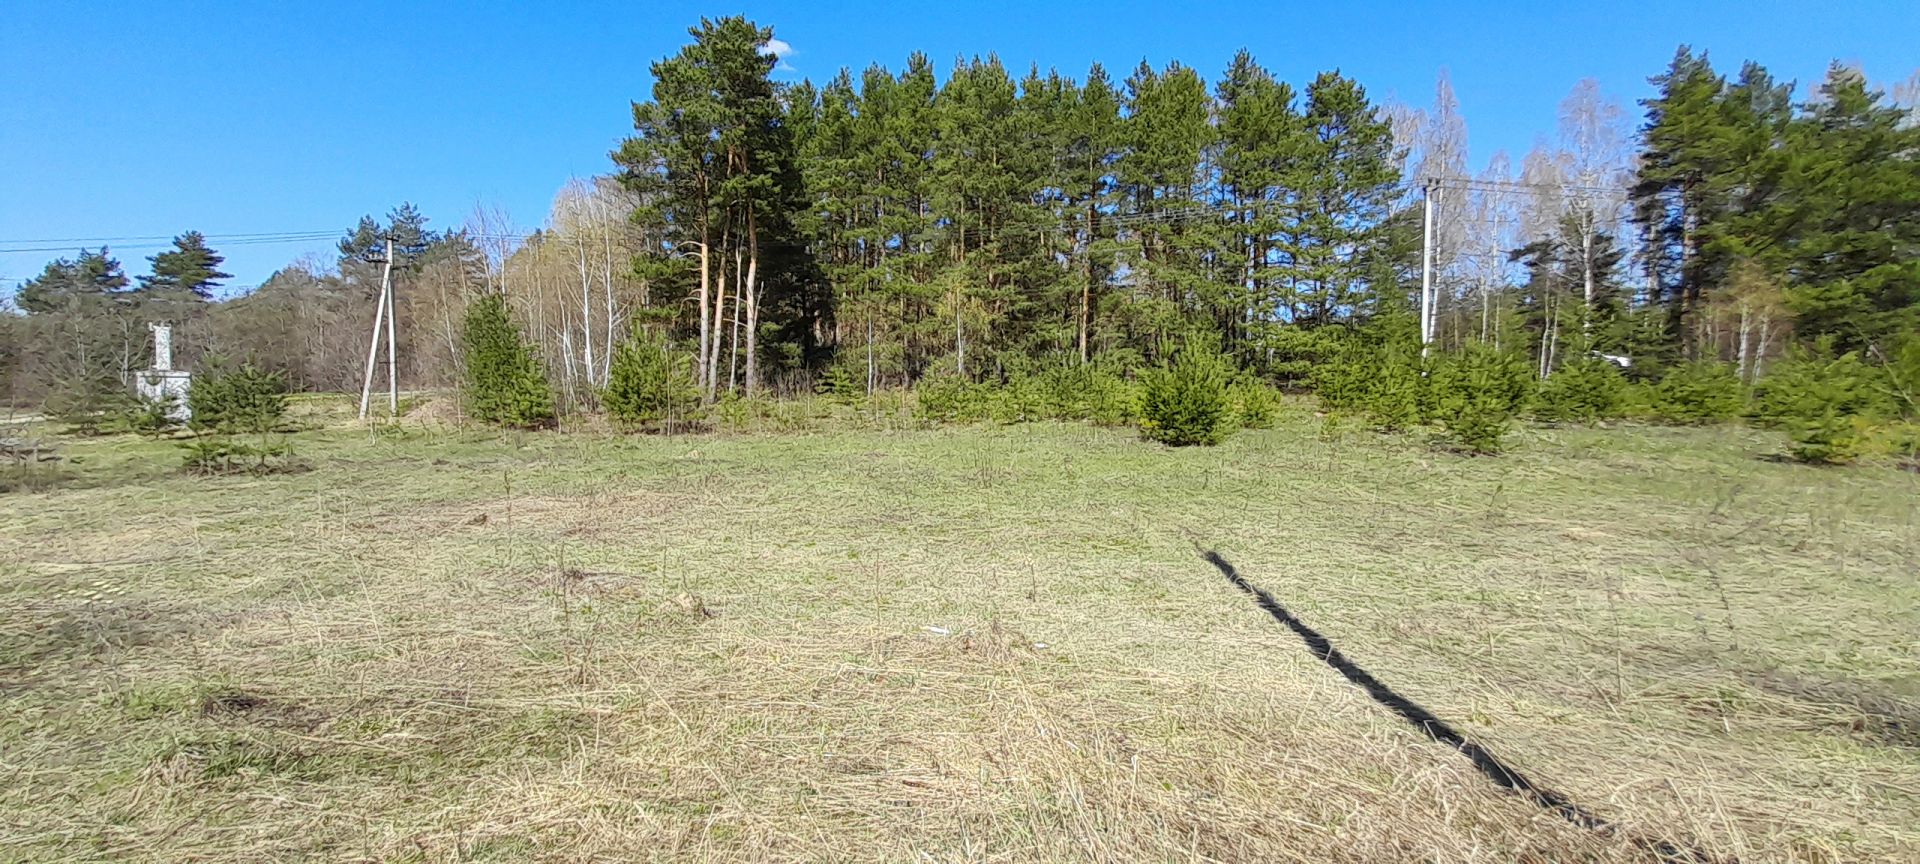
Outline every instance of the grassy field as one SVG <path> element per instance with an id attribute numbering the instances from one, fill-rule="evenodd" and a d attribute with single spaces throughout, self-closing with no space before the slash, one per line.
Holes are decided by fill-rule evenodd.
<path id="1" fill-rule="evenodd" d="M 1120 431 L 1066 425 L 898 430 L 793 422 L 794 431 L 673 437 L 479 433 L 414 421 L 377 434 L 335 423 L 293 438 L 311 472 L 263 477 L 184 477 L 174 445 L 125 437 L 68 443 L 68 485 L 0 498 L 0 860 L 265 860 L 1512 861 L 1642 860 L 1645 837 L 1669 837 L 1739 861 L 1920 860 L 1920 476 L 1886 467 L 1818 469 L 1766 460 L 1781 442 L 1749 429 L 1522 430 L 1508 456 L 1469 459 L 1362 432 L 1334 434 L 1296 405 L 1275 430 L 1243 433 L 1216 449 L 1165 450 Z M 1458 753 L 1427 740 L 1329 669 L 1201 560 L 1215 548 L 1358 663 L 1536 779 L 1623 827 L 1612 834 L 1584 831 L 1484 781 Z"/>

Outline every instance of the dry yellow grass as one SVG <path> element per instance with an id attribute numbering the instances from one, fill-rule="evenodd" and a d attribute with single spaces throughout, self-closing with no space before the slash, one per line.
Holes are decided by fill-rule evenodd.
<path id="1" fill-rule="evenodd" d="M 168 445 L 127 439 L 72 443 L 77 485 L 0 498 L 0 860 L 165 860 L 1630 861 L 1649 854 L 1626 836 L 1588 833 L 1491 786 L 1454 752 L 1422 738 L 1324 666 L 1198 559 L 1194 543 L 1216 547 L 1369 670 L 1542 782 L 1641 836 L 1679 839 L 1742 862 L 1920 859 L 1920 477 L 1883 468 L 1820 470 L 1759 460 L 1776 442 L 1748 430 L 1570 430 L 1526 432 L 1509 457 L 1467 460 L 1368 435 L 1325 437 L 1298 412 L 1280 427 L 1207 450 L 1168 451 L 1116 432 L 1069 426 L 619 438 L 596 434 L 503 436 L 417 425 L 376 435 L 337 426 L 296 437 L 311 473 L 257 478 L 184 478 Z"/>

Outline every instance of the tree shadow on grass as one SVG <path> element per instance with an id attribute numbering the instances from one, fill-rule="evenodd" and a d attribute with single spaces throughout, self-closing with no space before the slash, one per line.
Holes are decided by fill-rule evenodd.
<path id="1" fill-rule="evenodd" d="M 1312 654 L 1365 692 L 1376 702 L 1409 723 L 1431 740 L 1448 745 L 1466 757 L 1481 774 L 1496 785 L 1519 794 L 1577 826 L 1611 834 L 1621 828 L 1573 802 L 1558 792 L 1539 786 L 1420 705 L 1400 695 L 1342 654 L 1325 636 L 1305 624 L 1265 590 L 1249 582 L 1217 550 L 1203 550 L 1203 555 L 1232 585 L 1255 599 L 1256 604 L 1297 635 Z M 1686 862 L 1715 862 L 1719 860 L 1696 847 L 1678 845 L 1666 840 L 1633 836 L 1629 841 L 1664 860 Z"/>

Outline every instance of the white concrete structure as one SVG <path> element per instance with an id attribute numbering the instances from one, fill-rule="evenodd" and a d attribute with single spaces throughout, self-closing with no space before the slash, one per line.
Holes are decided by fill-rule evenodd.
<path id="1" fill-rule="evenodd" d="M 168 415 L 177 422 L 186 422 L 191 415 L 186 399 L 191 380 L 190 373 L 173 369 L 171 359 L 171 327 L 165 323 L 150 323 L 149 328 L 153 335 L 154 353 L 152 368 L 135 374 L 136 394 L 146 402 L 169 400 L 173 403 Z"/>

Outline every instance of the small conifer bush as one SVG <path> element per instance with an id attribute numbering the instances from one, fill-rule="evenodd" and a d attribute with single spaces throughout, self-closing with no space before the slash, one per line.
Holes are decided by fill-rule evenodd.
<path id="1" fill-rule="evenodd" d="M 915 386 L 915 414 L 923 419 L 946 423 L 969 423 L 984 419 L 992 413 L 994 396 L 992 387 L 974 382 L 948 368 L 926 374 Z"/>
<path id="2" fill-rule="evenodd" d="M 1146 437 L 1173 446 L 1217 444 L 1231 429 L 1233 406 L 1229 388 L 1232 371 L 1230 361 L 1207 340 L 1190 337 L 1182 348 L 1167 362 L 1146 374 L 1141 400 L 1141 430 Z"/>
<path id="3" fill-rule="evenodd" d="M 821 390 L 830 400 L 842 405 L 860 405 L 868 398 L 867 375 L 864 360 L 856 362 L 844 356 L 826 369 L 820 384 Z"/>
<path id="4" fill-rule="evenodd" d="M 1235 416 L 1241 428 L 1254 429 L 1264 429 L 1273 427 L 1280 410 L 1280 398 L 1278 392 L 1264 381 L 1249 375 L 1236 381 L 1232 388 Z"/>
<path id="5" fill-rule="evenodd" d="M 184 466 L 189 473 L 205 475 L 277 473 L 301 468 L 288 441 L 273 438 L 285 418 L 287 385 L 283 375 L 261 369 L 249 363 L 233 368 L 217 357 L 209 357 L 188 388 L 189 425 L 200 435 L 182 444 Z"/>
<path id="6" fill-rule="evenodd" d="M 1093 422 L 1098 425 L 1114 426 L 1130 424 L 1136 417 L 1137 394 L 1124 373 L 1123 360 L 1098 356 L 1085 363 L 1070 355 L 1055 357 L 1037 376 L 1043 390 L 1048 414 L 1055 419 Z"/>
<path id="7" fill-rule="evenodd" d="M 626 429 L 659 429 L 670 432 L 698 419 L 703 414 L 699 390 L 693 376 L 690 355 L 676 351 L 665 337 L 637 328 L 633 334 L 618 346 L 609 366 L 607 383 L 601 395 L 602 404 L 615 424 Z"/>
<path id="8" fill-rule="evenodd" d="M 285 416 L 287 383 L 279 373 L 263 370 L 249 363 L 233 369 L 217 358 L 208 358 L 202 371 L 193 380 L 187 392 L 187 405 L 190 411 L 189 425 L 198 430 L 229 434 L 240 433 L 266 434 L 279 426 Z"/>
<path id="9" fill-rule="evenodd" d="M 1620 416 L 1626 394 L 1626 379 L 1616 365 L 1602 358 L 1588 357 L 1571 361 L 1539 383 L 1533 404 L 1535 417 L 1543 421 L 1588 424 Z"/>
<path id="10" fill-rule="evenodd" d="M 1402 431 L 1416 427 L 1429 412 L 1424 403 L 1426 398 L 1419 348 L 1402 340 L 1392 340 L 1378 348 L 1365 368 L 1364 413 L 1373 427 L 1385 431 Z"/>
<path id="11" fill-rule="evenodd" d="M 1525 406 L 1535 383 L 1529 365 L 1513 354 L 1482 344 L 1475 344 L 1436 363 L 1429 384 L 1433 389 L 1436 414 L 1450 436 L 1459 446 L 1473 453 L 1492 454 L 1500 452 L 1513 419 Z"/>
<path id="12" fill-rule="evenodd" d="M 91 436 L 119 430 L 128 414 L 139 409 L 138 401 L 126 388 L 115 370 L 99 367 L 56 377 L 43 405 L 47 415 L 64 423 L 72 434 Z"/>
<path id="13" fill-rule="evenodd" d="M 1893 413 L 1894 405 L 1880 386 L 1881 376 L 1852 352 L 1835 358 L 1814 355 L 1797 357 L 1780 364 L 1762 382 L 1754 404 L 1761 419 L 1784 428 L 1792 438 L 1789 454 L 1798 461 L 1816 464 L 1845 464 L 1856 460 L 1870 446 L 1878 422 Z"/>
<path id="14" fill-rule="evenodd" d="M 1744 395 L 1741 383 L 1733 367 L 1725 363 L 1697 361 L 1677 365 L 1669 369 L 1653 389 L 1650 409 L 1654 417 L 1665 422 L 1686 425 L 1707 424 L 1729 420 L 1741 414 L 1744 406 Z"/>
<path id="15" fill-rule="evenodd" d="M 555 419 L 554 398 L 538 358 L 512 321 L 503 295 L 488 293 L 470 302 L 463 324 L 462 341 L 465 376 L 463 394 L 468 415 L 483 422 L 509 428 L 538 428 L 552 425 Z"/>
<path id="16" fill-rule="evenodd" d="M 1364 412 L 1375 347 L 1363 344 L 1356 338 L 1349 337 L 1336 343 L 1328 353 L 1326 361 L 1311 367 L 1311 381 L 1321 407 L 1329 413 L 1359 413 Z"/>

